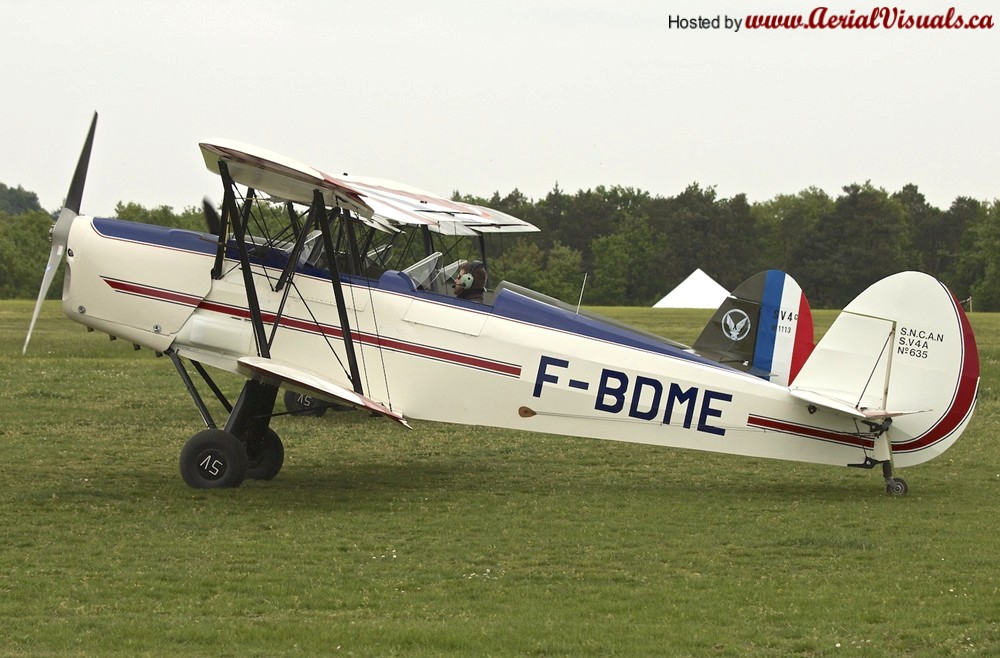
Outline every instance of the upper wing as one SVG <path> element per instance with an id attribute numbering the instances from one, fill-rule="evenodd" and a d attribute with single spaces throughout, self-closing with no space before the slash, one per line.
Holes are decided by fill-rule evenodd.
<path id="1" fill-rule="evenodd" d="M 199 144 L 207 168 L 214 173 L 220 174 L 219 160 L 225 162 L 234 181 L 265 192 L 282 199 L 308 205 L 312 203 L 314 190 L 320 190 L 329 206 L 345 207 L 366 218 L 371 218 L 374 212 L 364 201 L 358 192 L 334 180 L 329 180 L 319 171 L 277 153 L 231 140 L 214 140 Z"/>
<path id="2" fill-rule="evenodd" d="M 288 363 L 260 357 L 244 357 L 237 360 L 237 370 L 243 375 L 252 379 L 276 385 L 284 385 L 293 390 L 299 391 L 327 401 L 366 409 L 375 413 L 388 417 L 406 427 L 411 428 L 403 415 L 388 408 L 376 401 L 340 386 L 318 375 Z"/>
<path id="3" fill-rule="evenodd" d="M 322 192 L 327 205 L 347 208 L 378 228 L 393 230 L 396 225 L 425 225 L 432 231 L 452 235 L 475 235 L 487 232 L 532 232 L 540 230 L 531 224 L 501 212 L 480 206 L 450 200 L 405 184 L 383 179 L 349 175 L 333 176 L 276 153 L 237 141 L 216 139 L 199 144 L 208 170 L 219 174 L 219 160 L 225 161 L 234 181 L 281 199 L 311 205 L 314 189 Z"/>
<path id="4" fill-rule="evenodd" d="M 394 223 L 405 224 L 427 225 L 432 231 L 453 235 L 473 235 L 489 232 L 538 232 L 538 228 L 523 220 L 490 208 L 447 199 L 426 191 L 401 183 L 384 179 L 344 174 L 343 178 L 329 177 L 360 192 L 367 203 L 372 206 L 376 215 Z"/>

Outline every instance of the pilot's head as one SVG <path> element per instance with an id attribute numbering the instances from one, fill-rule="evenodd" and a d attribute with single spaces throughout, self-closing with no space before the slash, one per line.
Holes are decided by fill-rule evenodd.
<path id="1" fill-rule="evenodd" d="M 481 297 L 486 285 L 487 277 L 487 273 L 484 264 L 480 261 L 470 261 L 462 264 L 457 273 L 453 285 L 456 295 L 463 298 L 470 298 L 474 295 Z"/>

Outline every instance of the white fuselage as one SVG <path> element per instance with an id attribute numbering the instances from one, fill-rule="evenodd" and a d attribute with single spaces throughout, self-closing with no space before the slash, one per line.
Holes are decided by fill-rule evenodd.
<path id="1" fill-rule="evenodd" d="M 379 281 L 342 276 L 346 305 L 365 395 L 410 418 L 490 426 L 838 465 L 861 463 L 874 448 L 875 441 L 858 434 L 869 430 L 852 418 L 806 404 L 790 395 L 789 389 L 652 340 L 539 302 L 509 290 L 501 292 L 493 305 L 477 304 L 415 289 L 403 273 L 387 272 Z M 237 358 L 258 354 L 239 261 L 227 260 L 221 279 L 209 276 L 215 260 L 215 237 L 80 216 L 70 234 L 64 310 L 74 320 L 120 338 L 161 352 L 171 349 L 186 358 L 235 372 Z M 252 270 L 273 357 L 350 389 L 345 348 L 330 279 L 317 272 L 300 271 L 289 294 L 273 291 L 281 267 L 255 263 Z M 919 463 L 940 453 L 949 443 L 895 455 L 898 466 Z M 891 441 L 913 439 L 904 427 Z M 968 418 L 949 431 L 960 433 Z"/>

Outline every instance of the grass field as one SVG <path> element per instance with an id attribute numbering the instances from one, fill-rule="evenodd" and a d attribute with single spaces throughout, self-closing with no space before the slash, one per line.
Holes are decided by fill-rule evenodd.
<path id="1" fill-rule="evenodd" d="M 1000 506 L 1000 453 L 997 449 L 1000 315 L 973 314 L 983 371 L 979 407 L 968 432 L 947 454 L 927 464 L 899 471 L 911 486 L 908 497 L 887 497 L 879 472 L 815 466 L 500 430 L 418 423 L 412 432 L 359 412 L 333 413 L 319 419 L 281 417 L 272 423 L 287 445 L 286 467 L 273 482 L 247 482 L 240 490 L 190 490 L 177 475 L 178 451 L 201 422 L 170 363 L 63 319 L 56 302 L 46 306 L 26 358 L 19 353 L 32 306 L 29 302 L 0 302 L 0 656 L 269 656 L 290 655 L 379 656 L 1000 656 L 1000 586 L 997 517 Z M 710 314 L 646 309 L 600 309 L 664 335 L 690 342 Z M 816 324 L 826 327 L 834 314 L 818 312 Z"/>

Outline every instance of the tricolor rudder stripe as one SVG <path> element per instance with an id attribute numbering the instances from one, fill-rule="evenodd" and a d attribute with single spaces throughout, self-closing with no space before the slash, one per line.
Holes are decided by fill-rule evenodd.
<path id="1" fill-rule="evenodd" d="M 772 373 L 771 381 L 786 386 L 791 383 L 812 351 L 814 336 L 811 312 L 807 299 L 796 281 L 786 273 L 776 270 L 769 270 L 765 274 L 753 364 L 755 369 Z"/>
<path id="2" fill-rule="evenodd" d="M 786 386 L 793 380 L 808 358 L 813 348 L 813 324 L 809 305 L 801 289 L 792 277 L 778 270 L 768 270 L 754 275 L 739 285 L 723 303 L 695 342 L 693 350 L 700 355 L 748 372 L 763 379 Z"/>

